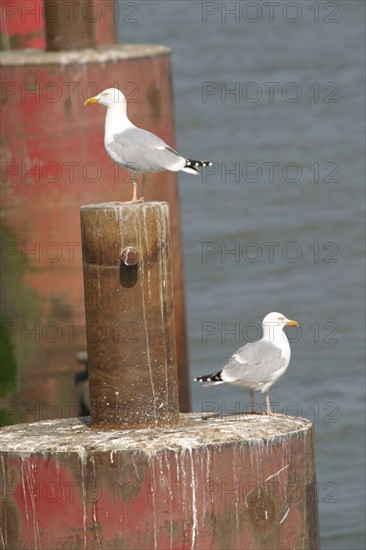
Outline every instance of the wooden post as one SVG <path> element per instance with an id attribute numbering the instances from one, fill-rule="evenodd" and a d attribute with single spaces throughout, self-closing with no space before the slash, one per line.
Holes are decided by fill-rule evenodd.
<path id="1" fill-rule="evenodd" d="M 149 202 L 140 204 L 104 203 L 81 207 L 81 223 L 88 359 L 90 386 L 91 415 L 94 426 L 143 427 L 178 422 L 179 412 L 175 343 L 174 320 L 170 250 L 169 216 L 167 203 Z"/>
<path id="2" fill-rule="evenodd" d="M 44 0 L 45 26 L 47 51 L 77 50 L 94 47 L 94 42 L 93 21 L 94 21 L 93 6 L 91 0 L 79 0 L 75 3 L 68 0 Z"/>

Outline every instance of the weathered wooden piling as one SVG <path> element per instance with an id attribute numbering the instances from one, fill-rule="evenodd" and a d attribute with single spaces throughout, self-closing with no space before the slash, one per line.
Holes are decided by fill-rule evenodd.
<path id="1" fill-rule="evenodd" d="M 105 203 L 81 207 L 81 222 L 86 322 L 88 338 L 88 363 L 90 387 L 91 415 L 93 425 L 109 427 L 154 426 L 178 421 L 179 409 L 175 345 L 174 315 L 170 253 L 169 209 L 167 203 L 148 202 L 139 204 Z"/>
<path id="2" fill-rule="evenodd" d="M 79 0 L 74 6 L 66 0 L 44 0 L 45 24 L 46 42 L 48 51 L 64 51 L 76 49 L 77 50 L 94 47 L 94 41 L 93 6 L 91 0 Z"/>

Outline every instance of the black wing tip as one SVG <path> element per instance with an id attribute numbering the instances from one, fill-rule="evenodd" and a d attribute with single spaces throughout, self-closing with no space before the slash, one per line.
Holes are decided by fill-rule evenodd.
<path id="1" fill-rule="evenodd" d="M 213 374 L 200 376 L 201 377 L 194 378 L 194 381 L 203 382 L 217 382 L 222 381 L 221 374 L 221 370 L 220 372 L 214 375 Z"/>
<path id="2" fill-rule="evenodd" d="M 213 165 L 213 162 L 209 161 L 197 160 L 187 159 L 186 162 L 185 167 L 195 169 L 203 167 L 208 167 Z"/>

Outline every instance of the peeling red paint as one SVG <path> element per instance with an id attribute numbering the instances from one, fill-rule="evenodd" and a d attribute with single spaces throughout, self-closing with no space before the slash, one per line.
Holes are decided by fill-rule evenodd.
<path id="1" fill-rule="evenodd" d="M 123 448 L 123 431 L 93 433 L 94 448 L 80 448 L 80 452 L 38 452 L 26 456 L 15 453 L 3 454 L 5 487 L 7 491 L 2 500 L 9 509 L 18 512 L 18 548 L 38 547 L 50 550 L 58 548 L 107 548 L 162 548 L 206 550 L 210 548 L 257 549 L 289 548 L 306 550 L 319 548 L 316 485 L 314 462 L 313 431 L 310 422 L 301 429 L 262 439 L 224 442 L 228 428 L 222 420 L 219 427 L 211 421 L 196 424 L 189 432 L 203 439 L 202 444 L 187 445 L 185 428 L 191 422 L 182 418 L 182 428 L 174 431 L 171 441 L 182 440 L 181 447 L 149 452 L 149 437 L 158 437 L 164 430 L 146 430 L 146 435 L 135 435 L 145 442 L 132 444 L 134 431 L 126 432 L 130 448 L 118 450 L 115 439 L 119 437 Z M 207 443 L 214 432 L 223 443 Z M 5 522 L 5 536 L 10 536 L 13 528 L 10 523 Z M 109 436 L 114 440 L 113 449 L 107 449 Z M 75 435 L 74 444 L 78 445 L 79 437 Z M 60 431 L 60 446 L 64 445 Z M 283 427 L 290 421 L 283 420 Z"/>

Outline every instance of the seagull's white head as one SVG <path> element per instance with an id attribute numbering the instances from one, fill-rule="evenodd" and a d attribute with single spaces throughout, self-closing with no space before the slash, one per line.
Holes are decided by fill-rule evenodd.
<path id="1" fill-rule="evenodd" d="M 108 108 L 110 108 L 116 105 L 123 105 L 126 110 L 126 99 L 123 93 L 119 89 L 115 88 L 108 88 L 97 95 L 93 97 L 87 99 L 84 103 L 84 105 L 89 105 L 94 103 L 98 103 Z"/>
<path id="2" fill-rule="evenodd" d="M 282 330 L 286 326 L 292 326 L 297 327 L 299 326 L 298 322 L 294 320 L 290 320 L 280 313 L 276 312 L 272 312 L 267 314 L 263 320 L 263 330 L 267 327 L 273 327 L 273 330 Z"/>
<path id="3" fill-rule="evenodd" d="M 292 326 L 297 327 L 300 325 L 294 320 L 290 320 L 280 313 L 276 312 L 271 312 L 265 316 L 262 323 L 263 331 L 263 339 L 264 339 L 280 347 L 282 347 L 287 340 L 286 335 L 282 332 L 285 326 Z"/>

